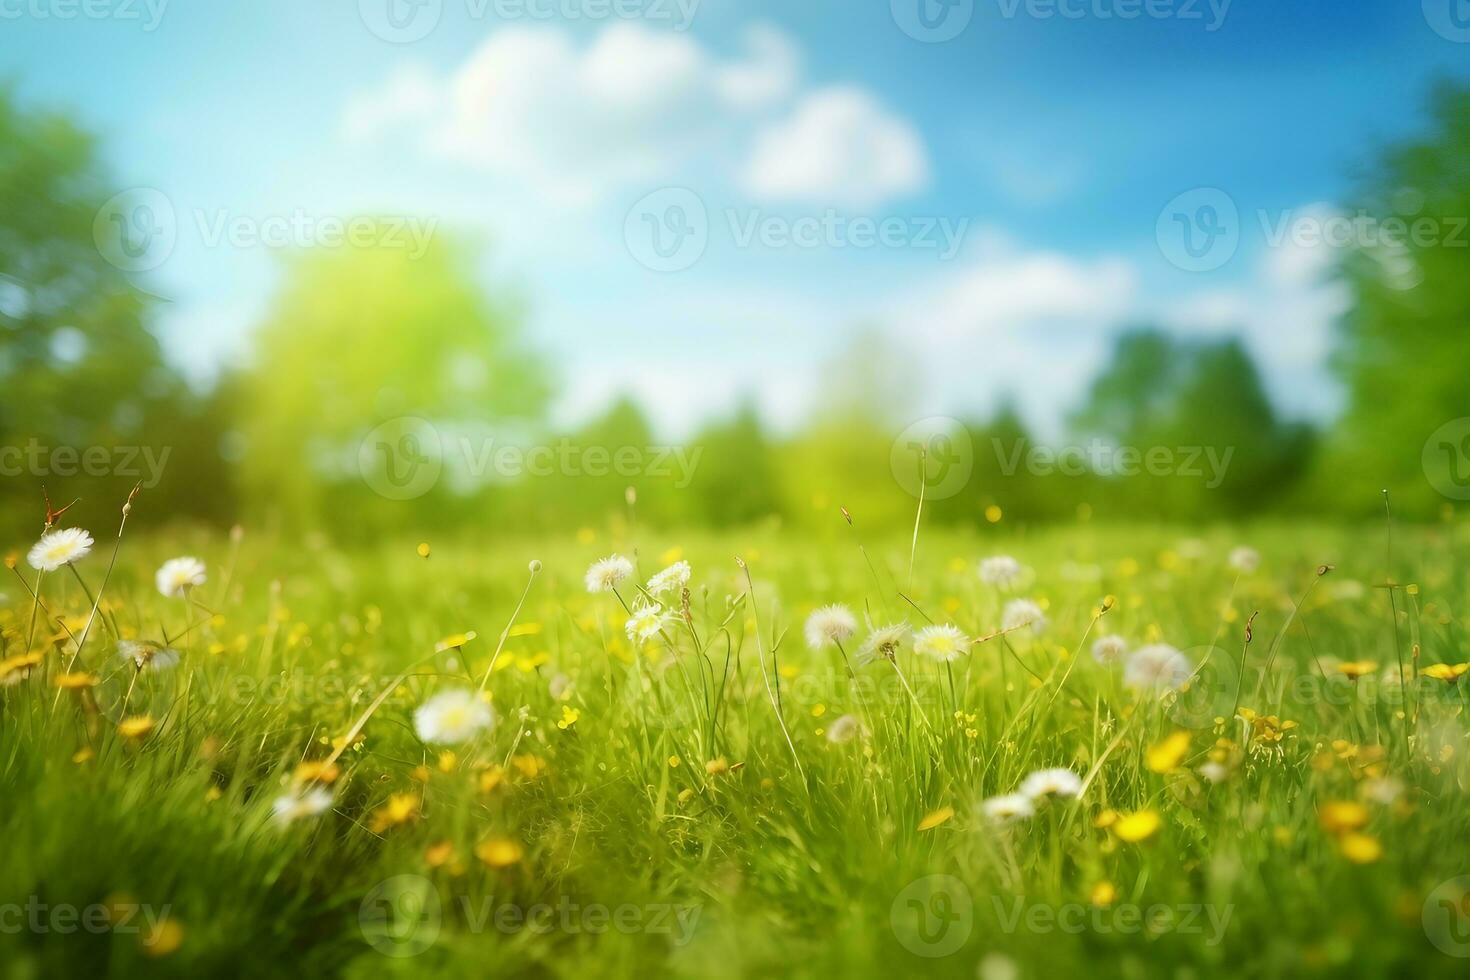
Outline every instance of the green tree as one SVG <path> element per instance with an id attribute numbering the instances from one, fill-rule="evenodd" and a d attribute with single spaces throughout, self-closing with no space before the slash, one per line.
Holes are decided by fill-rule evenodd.
<path id="1" fill-rule="evenodd" d="M 1316 482 L 1319 499 L 1337 500 L 1342 509 L 1357 512 L 1381 512 L 1379 489 L 1389 487 L 1400 510 L 1425 516 L 1436 512 L 1463 489 L 1470 469 L 1470 423 L 1441 428 L 1470 414 L 1465 381 L 1470 368 L 1470 236 L 1464 224 L 1470 213 L 1470 88 L 1445 86 L 1432 95 L 1432 130 L 1422 137 L 1386 148 L 1362 180 L 1351 209 L 1369 217 L 1374 231 L 1345 255 L 1339 270 L 1355 301 L 1341 323 L 1334 365 L 1349 394 L 1349 405 L 1329 441 Z"/>
<path id="2" fill-rule="evenodd" d="M 273 513 L 281 524 L 324 523 L 360 530 L 415 524 L 441 525 L 482 515 L 490 489 L 492 440 L 509 442 L 543 413 L 549 390 L 542 364 L 521 345 L 511 314 L 490 304 L 470 278 L 469 254 L 438 238 L 421 253 L 380 245 L 309 252 L 298 257 L 289 270 L 273 311 L 259 331 L 255 362 L 242 390 L 243 478 L 252 504 Z"/>

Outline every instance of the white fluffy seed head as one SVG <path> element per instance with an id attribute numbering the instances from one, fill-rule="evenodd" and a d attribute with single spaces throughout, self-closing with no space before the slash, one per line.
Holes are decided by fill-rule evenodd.
<path id="1" fill-rule="evenodd" d="M 857 622 L 851 611 L 845 605 L 833 604 L 818 608 L 807 618 L 804 633 L 808 645 L 813 651 L 846 641 L 856 632 Z"/>
<path id="2" fill-rule="evenodd" d="M 614 554 L 594 562 L 589 566 L 585 578 L 587 592 L 594 593 L 610 591 L 633 574 L 633 566 L 630 560 L 620 554 Z"/>

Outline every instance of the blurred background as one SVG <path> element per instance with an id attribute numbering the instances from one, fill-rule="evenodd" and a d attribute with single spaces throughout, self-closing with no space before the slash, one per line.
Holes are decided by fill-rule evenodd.
<path id="1" fill-rule="evenodd" d="M 1445 521 L 1470 494 L 1470 19 L 1463 0 L 1353 5 L 1313 0 L 810 0 L 350 0 L 216 4 L 190 0 L 0 0 L 0 522 L 11 536 L 40 530 L 44 490 L 76 523 L 107 534 L 130 487 L 143 484 L 134 519 L 320 531 L 344 540 L 413 529 L 573 529 L 619 518 L 665 525 L 831 524 L 844 508 L 870 528 L 910 525 L 921 493 L 934 520 L 957 524 L 1089 519 L 1211 521 L 1270 515 L 1353 519 L 1381 514 L 1383 488 L 1405 518 Z"/>

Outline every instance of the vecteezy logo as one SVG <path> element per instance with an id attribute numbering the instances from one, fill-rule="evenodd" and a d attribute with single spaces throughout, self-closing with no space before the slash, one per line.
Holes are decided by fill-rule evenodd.
<path id="1" fill-rule="evenodd" d="M 1426 935 L 1434 946 L 1447 955 L 1459 958 L 1470 958 L 1470 874 L 1442 882 L 1427 897 L 1422 908 L 1422 925 Z"/>
<path id="2" fill-rule="evenodd" d="M 102 205 L 94 218 L 93 231 L 94 244 L 107 262 L 126 272 L 142 272 L 157 268 L 171 255 L 177 239 L 177 222 L 172 202 L 162 192 L 151 188 L 133 188 L 115 195 Z"/>
<path id="3" fill-rule="evenodd" d="M 1443 424 L 1432 433 L 1423 447 L 1421 461 L 1426 478 L 1437 491 L 1448 498 L 1456 500 L 1470 500 L 1470 417 L 1462 417 Z"/>
<path id="4" fill-rule="evenodd" d="M 373 34 L 390 43 L 406 44 L 421 40 L 434 30 L 441 17 L 443 0 L 359 0 L 358 4 L 361 20 Z"/>
<path id="5" fill-rule="evenodd" d="M 944 416 L 933 416 L 916 421 L 901 432 L 891 445 L 890 468 L 895 479 L 905 491 L 916 498 L 921 495 L 926 499 L 944 499 L 958 494 L 969 482 L 973 468 L 973 445 L 968 431 L 960 420 Z"/>
<path id="6" fill-rule="evenodd" d="M 379 952 L 391 957 L 402 958 L 418 955 L 433 945 L 440 931 L 441 919 L 441 901 L 431 881 L 419 875 L 405 874 L 389 878 L 376 885 L 364 898 L 359 908 L 358 918 L 360 931 L 367 943 Z"/>
<path id="7" fill-rule="evenodd" d="M 1455 43 L 1470 43 L 1470 0 L 1421 0 L 1424 17 L 1431 28 L 1442 37 Z"/>
<path id="8" fill-rule="evenodd" d="M 1165 259 L 1182 270 L 1193 272 L 1211 271 L 1222 266 L 1232 258 L 1239 244 L 1240 226 L 1238 210 L 1231 196 L 1216 188 L 1196 188 L 1176 196 L 1161 210 L 1156 223 L 1156 240 Z"/>
<path id="9" fill-rule="evenodd" d="M 708 242 L 708 216 L 703 202 L 697 194 L 685 188 L 672 187 L 658 190 L 646 195 L 633 205 L 625 217 L 624 235 L 627 248 L 636 261 L 653 271 L 672 272 L 690 268 L 703 254 Z"/>
<path id="10" fill-rule="evenodd" d="M 917 879 L 902 890 L 895 899 L 890 910 L 890 922 L 896 937 L 905 948 L 917 955 L 932 958 L 947 956 L 961 948 L 970 936 L 973 926 L 973 904 L 969 891 L 962 881 L 950 875 L 936 874 Z"/>
<path id="11" fill-rule="evenodd" d="M 1242 677 L 1235 658 L 1227 651 L 1219 647 L 1203 646 L 1182 651 L 1187 659 L 1194 665 L 1187 681 L 1168 708 L 1168 715 L 1175 724 L 1192 729 L 1211 728 L 1218 717 L 1231 718 L 1242 683 Z"/>
<path id="12" fill-rule="evenodd" d="M 361 476 L 373 491 L 390 500 L 408 500 L 422 496 L 435 486 L 442 472 L 442 444 L 436 428 L 425 419 L 414 417 L 398 417 L 387 421 L 372 429 L 359 445 L 358 464 Z"/>
<path id="13" fill-rule="evenodd" d="M 965 30 L 973 16 L 974 0 L 890 0 L 890 11 L 895 22 L 904 33 L 921 42 L 936 43 L 951 40 Z"/>

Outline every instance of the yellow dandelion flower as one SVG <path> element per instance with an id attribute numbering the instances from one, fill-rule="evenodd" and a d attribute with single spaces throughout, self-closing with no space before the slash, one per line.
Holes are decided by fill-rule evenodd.
<path id="1" fill-rule="evenodd" d="M 495 836 L 482 841 L 475 849 L 476 856 L 489 867 L 498 869 L 508 867 L 517 863 L 522 859 L 524 851 L 520 843 L 510 838 L 502 836 Z"/>
<path id="2" fill-rule="evenodd" d="M 1154 835 L 1160 827 L 1161 821 L 1158 812 L 1149 809 L 1139 811 L 1119 816 L 1111 828 L 1113 834 L 1120 840 L 1130 843 L 1135 843 L 1143 841 Z"/>
<path id="3" fill-rule="evenodd" d="M 477 633 L 473 630 L 462 633 L 454 634 L 440 640 L 435 647 L 436 652 L 445 652 L 449 650 L 458 650 L 477 637 Z"/>
<path id="4" fill-rule="evenodd" d="M 426 542 L 422 542 L 417 545 L 416 552 L 420 557 L 426 559 L 430 557 L 431 551 L 430 545 Z"/>
<path id="5" fill-rule="evenodd" d="M 370 822 L 370 827 L 374 833 L 382 833 L 387 830 L 416 820 L 420 813 L 421 798 L 411 793 L 396 793 L 391 795 L 386 803 L 373 812 Z"/>
<path id="6" fill-rule="evenodd" d="M 558 728 L 564 730 L 571 728 L 580 719 L 580 710 L 564 704 L 562 704 L 561 717 L 557 723 Z"/>
<path id="7" fill-rule="evenodd" d="M 1146 767 L 1152 772 L 1162 774 L 1168 773 L 1178 768 L 1188 752 L 1191 740 L 1189 734 L 1183 731 L 1176 731 L 1148 749 L 1145 756 Z"/>
<path id="8" fill-rule="evenodd" d="M 1348 832 L 1339 838 L 1339 845 L 1342 855 L 1348 860 L 1357 864 L 1371 864 L 1382 858 L 1383 850 L 1381 843 L 1374 837 L 1356 832 Z"/>
<path id="9" fill-rule="evenodd" d="M 922 832 L 933 829 L 949 821 L 954 816 L 955 810 L 950 806 L 944 806 L 926 815 L 918 825 L 917 830 Z"/>
<path id="10" fill-rule="evenodd" d="M 7 686 L 16 684 L 28 677 L 31 672 L 42 660 L 42 654 L 38 652 L 32 652 L 11 657 L 0 661 L 0 686 Z"/>
<path id="11" fill-rule="evenodd" d="M 63 673 L 54 678 L 53 683 L 56 687 L 66 690 L 84 690 L 96 686 L 99 681 L 98 677 L 94 674 L 83 672 L 76 673 Z"/>
<path id="12" fill-rule="evenodd" d="M 427 865 L 432 868 L 439 868 L 450 862 L 454 856 L 454 849 L 453 842 L 446 839 L 431 844 L 426 848 L 424 857 Z"/>
<path id="13" fill-rule="evenodd" d="M 71 761 L 75 764 L 80 765 L 95 759 L 95 751 L 89 747 L 84 747 L 73 754 Z"/>
<path id="14" fill-rule="evenodd" d="M 547 764 L 543 758 L 529 754 L 520 754 L 512 757 L 511 763 L 521 775 L 529 779 L 535 779 L 546 770 Z"/>
<path id="15" fill-rule="evenodd" d="M 338 779 L 341 771 L 339 766 L 334 762 L 328 762 L 324 760 L 305 761 L 298 764 L 293 772 L 292 781 L 298 784 L 317 783 L 330 785 Z"/>
<path id="16" fill-rule="evenodd" d="M 1368 661 L 1348 661 L 1337 664 L 1336 671 L 1354 681 L 1377 670 L 1379 666 L 1376 662 Z"/>
<path id="17" fill-rule="evenodd" d="M 140 942 L 144 955 L 156 958 L 167 956 L 178 950 L 183 943 L 184 935 L 183 928 L 176 919 L 168 918 L 148 926 L 140 935 Z"/>
<path id="18" fill-rule="evenodd" d="M 490 793 L 504 782 L 505 771 L 500 765 L 492 765 L 480 773 L 478 782 L 479 792 L 484 793 Z"/>
<path id="19" fill-rule="evenodd" d="M 118 724 L 117 729 L 120 735 L 127 739 L 141 740 L 153 732 L 156 727 L 156 721 L 149 716 L 134 716 L 126 718 Z"/>
<path id="20" fill-rule="evenodd" d="M 1100 829 L 1105 829 L 1110 827 L 1117 822 L 1119 815 L 1116 810 L 1109 808 L 1099 812 L 1093 821 L 1093 827 Z"/>
<path id="21" fill-rule="evenodd" d="M 450 750 L 445 750 L 440 753 L 437 762 L 437 767 L 441 773 L 450 774 L 457 770 L 459 763 L 458 757 L 456 753 Z"/>
<path id="22" fill-rule="evenodd" d="M 678 755 L 670 755 L 668 759 L 668 765 L 672 768 L 677 768 L 682 763 Z"/>
<path id="23" fill-rule="evenodd" d="M 1461 678 L 1470 668 L 1470 663 L 1460 663 L 1455 665 L 1443 664 L 1434 664 L 1420 670 L 1420 675 L 1449 683 L 1453 683 Z"/>
<path id="24" fill-rule="evenodd" d="M 1339 834 L 1359 830 L 1366 825 L 1370 817 L 1369 809 L 1362 803 L 1355 801 L 1329 801 L 1320 806 L 1318 815 L 1320 824 L 1327 833 Z"/>
<path id="25" fill-rule="evenodd" d="M 1097 882 L 1090 891 L 1089 900 L 1091 905 L 1102 908 L 1112 905 L 1117 899 L 1118 893 L 1116 888 L 1111 882 L 1105 880 Z"/>

